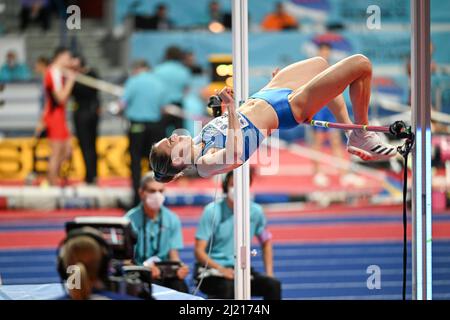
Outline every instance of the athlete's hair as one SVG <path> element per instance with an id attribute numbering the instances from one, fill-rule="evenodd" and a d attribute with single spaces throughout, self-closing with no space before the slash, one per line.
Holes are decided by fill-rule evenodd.
<path id="1" fill-rule="evenodd" d="M 181 173 L 185 166 L 178 167 L 173 165 L 172 160 L 170 154 L 167 154 L 160 151 L 153 145 L 151 149 L 149 158 L 151 167 L 154 173 L 155 180 L 159 182 L 166 183 L 171 181 L 177 177 Z"/>

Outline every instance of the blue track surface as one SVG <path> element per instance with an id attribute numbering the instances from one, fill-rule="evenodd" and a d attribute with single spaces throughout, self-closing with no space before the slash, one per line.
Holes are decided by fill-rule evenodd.
<path id="1" fill-rule="evenodd" d="M 323 244 L 278 244 L 274 246 L 275 259 L 274 263 L 276 276 L 282 281 L 283 299 L 401 299 L 402 283 L 402 242 L 394 243 L 369 243 Z M 26 284 L 51 283 L 59 281 L 55 268 L 55 250 L 0 250 L 0 274 L 4 284 Z M 450 241 L 434 241 L 433 246 L 433 299 L 450 299 Z M 366 271 L 370 265 L 378 265 L 381 270 L 381 289 L 368 290 L 367 285 L 369 275 Z M 192 246 L 181 250 L 181 259 L 192 266 L 194 260 Z M 257 270 L 263 270 L 263 265 L 260 257 L 255 257 L 252 263 Z M 409 264 L 408 273 L 408 292 L 411 292 L 410 281 L 411 277 Z M 187 281 L 192 285 L 190 277 Z M 411 262 L 410 255 L 408 259 Z"/>
<path id="2" fill-rule="evenodd" d="M 317 217 L 304 217 L 272 218 L 268 220 L 268 225 L 291 225 L 295 224 L 308 225 L 319 224 L 323 225 L 330 224 L 336 225 L 340 224 L 357 223 L 396 222 L 402 223 L 402 216 L 373 216 L 339 216 Z M 16 223 L 0 224 L 0 232 L 32 231 L 38 230 L 43 231 L 60 230 L 64 229 L 65 222 L 35 223 L 26 224 L 22 223 Z M 198 219 L 193 219 L 189 220 L 182 220 L 182 228 L 193 227 L 197 227 L 198 223 Z M 433 222 L 446 221 L 450 221 L 450 215 L 433 216 Z M 412 223 L 410 216 L 408 219 L 408 224 Z"/>

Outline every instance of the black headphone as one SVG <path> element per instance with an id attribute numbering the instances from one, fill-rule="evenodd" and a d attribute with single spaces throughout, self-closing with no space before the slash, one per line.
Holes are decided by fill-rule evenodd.
<path id="1" fill-rule="evenodd" d="M 102 257 L 101 258 L 99 270 L 99 278 L 106 283 L 108 279 L 109 264 L 112 257 L 112 249 L 104 238 L 101 232 L 91 227 L 83 227 L 69 231 L 66 237 L 59 245 L 57 251 L 57 270 L 59 275 L 62 280 L 67 280 L 68 277 L 66 267 L 63 261 L 63 254 L 65 246 L 68 241 L 77 237 L 83 236 L 87 236 L 93 239 L 100 245 Z"/>

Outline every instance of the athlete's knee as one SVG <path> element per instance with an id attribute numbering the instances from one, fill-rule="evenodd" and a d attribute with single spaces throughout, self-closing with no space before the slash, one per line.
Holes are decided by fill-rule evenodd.
<path id="1" fill-rule="evenodd" d="M 360 63 L 369 63 L 370 65 L 370 60 L 365 55 L 361 54 L 355 54 L 351 56 L 350 55 L 349 59 Z"/>
<path id="2" fill-rule="evenodd" d="M 355 63 L 355 64 L 360 72 L 367 74 L 371 74 L 372 72 L 372 66 L 371 62 L 365 55 L 361 54 L 356 54 L 350 57 L 350 58 L 353 63 Z"/>
<path id="3" fill-rule="evenodd" d="M 325 58 L 319 56 L 315 56 L 317 57 L 312 58 L 317 65 L 323 70 L 324 70 L 329 67 L 329 63 L 328 62 Z"/>

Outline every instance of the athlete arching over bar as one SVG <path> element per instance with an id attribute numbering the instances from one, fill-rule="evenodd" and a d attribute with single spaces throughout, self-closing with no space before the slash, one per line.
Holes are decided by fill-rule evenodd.
<path id="1" fill-rule="evenodd" d="M 371 90 L 372 67 L 369 59 L 363 55 L 357 54 L 346 58 L 331 66 L 322 58 L 317 57 L 294 63 L 277 72 L 265 87 L 251 97 L 236 110 L 232 90 L 226 87 L 220 91 L 219 95 L 228 112 L 205 125 L 197 137 L 173 134 L 171 137 L 163 139 L 154 145 L 150 153 L 150 164 L 159 182 L 168 182 L 182 175 L 184 170 L 195 169 L 201 177 L 207 177 L 232 170 L 243 164 L 259 146 L 264 139 L 276 129 L 289 129 L 303 123 L 308 123 L 318 111 L 327 105 L 339 123 L 352 124 L 342 93 L 349 86 L 355 124 L 368 125 L 368 112 Z M 360 129 L 355 129 L 348 133 L 347 149 L 349 153 L 356 155 L 365 160 L 376 160 L 387 159 L 396 155 L 398 150 L 394 146 L 384 143 L 376 133 Z"/>

